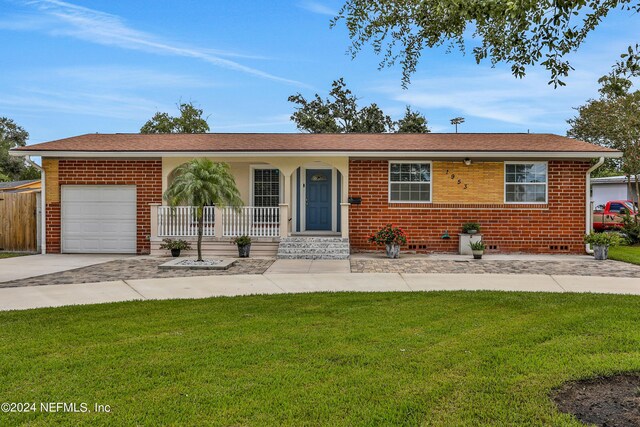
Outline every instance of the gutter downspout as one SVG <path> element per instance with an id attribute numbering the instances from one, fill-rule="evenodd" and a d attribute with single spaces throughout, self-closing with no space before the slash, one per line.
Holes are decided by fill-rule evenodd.
<path id="1" fill-rule="evenodd" d="M 45 174 L 44 170 L 41 166 L 36 163 L 32 161 L 28 154 L 25 158 L 26 162 L 40 171 L 41 175 L 41 249 L 41 254 L 46 254 L 46 222 L 45 224 L 46 216 L 46 207 L 45 180 Z"/>
<path id="2" fill-rule="evenodd" d="M 604 162 L 604 157 L 600 157 L 597 163 L 592 166 L 586 173 L 586 188 L 585 211 L 586 214 L 585 219 L 585 234 L 589 234 L 591 232 L 592 218 L 591 202 L 590 197 L 591 199 L 591 173 L 600 167 Z M 588 254 L 592 254 L 595 252 L 591 249 L 590 244 L 585 244 L 585 252 Z"/>

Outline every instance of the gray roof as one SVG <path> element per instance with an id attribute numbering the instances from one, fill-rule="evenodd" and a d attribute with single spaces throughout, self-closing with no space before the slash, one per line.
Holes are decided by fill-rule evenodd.
<path id="1" fill-rule="evenodd" d="M 12 188 L 23 185 L 38 182 L 41 180 L 37 179 L 35 180 L 26 180 L 18 181 L 0 182 L 0 190 L 8 188 Z"/>
<path id="2" fill-rule="evenodd" d="M 617 184 L 622 183 L 626 184 L 627 182 L 627 176 L 623 175 L 619 175 L 621 176 L 601 177 L 597 178 L 593 178 L 592 177 L 591 182 L 595 184 Z M 635 182 L 635 177 L 631 175 L 631 182 Z"/>

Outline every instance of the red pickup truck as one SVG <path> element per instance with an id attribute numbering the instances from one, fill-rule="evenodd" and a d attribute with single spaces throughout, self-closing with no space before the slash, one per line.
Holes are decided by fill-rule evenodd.
<path id="1" fill-rule="evenodd" d="M 605 205 L 600 205 L 595 208 L 592 215 L 592 227 L 594 231 L 616 230 L 621 228 L 623 224 L 623 218 L 626 211 L 632 215 L 637 214 L 637 209 L 631 200 L 615 200 L 607 202 Z"/>

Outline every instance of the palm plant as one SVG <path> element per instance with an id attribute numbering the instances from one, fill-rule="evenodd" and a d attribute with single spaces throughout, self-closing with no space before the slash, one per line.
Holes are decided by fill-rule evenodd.
<path id="1" fill-rule="evenodd" d="M 202 261 L 201 249 L 203 230 L 203 212 L 205 206 L 214 205 L 221 207 L 228 206 L 239 207 L 243 204 L 233 176 L 227 163 L 217 163 L 205 158 L 197 158 L 181 165 L 172 172 L 172 180 L 163 197 L 172 207 L 183 203 L 196 207 L 197 233 L 198 233 L 197 250 L 198 261 Z"/>

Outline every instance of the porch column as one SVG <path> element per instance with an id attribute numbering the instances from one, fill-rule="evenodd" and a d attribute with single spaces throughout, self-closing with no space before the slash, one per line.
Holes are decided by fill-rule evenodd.
<path id="1" fill-rule="evenodd" d="M 350 203 L 348 203 L 349 191 L 349 178 L 348 167 L 346 168 L 339 169 L 342 176 L 341 183 L 341 201 L 340 205 L 341 213 L 341 237 L 347 239 L 345 238 L 349 238 L 349 209 Z"/>
<path id="2" fill-rule="evenodd" d="M 341 236 L 344 240 L 344 238 L 349 238 L 349 209 L 350 203 L 342 203 L 340 204 L 341 208 Z"/>
<path id="3" fill-rule="evenodd" d="M 217 206 L 214 206 L 214 237 L 217 238 L 222 238 L 223 236 L 223 210 Z"/>
<path id="4" fill-rule="evenodd" d="M 292 201 L 291 183 L 292 173 L 289 171 L 284 171 L 281 169 L 282 174 L 283 172 L 284 186 L 283 203 L 279 204 L 280 226 L 280 237 L 288 237 L 290 234 L 290 224 L 289 220 L 290 212 L 290 208 Z"/>
<path id="5" fill-rule="evenodd" d="M 149 241 L 159 241 L 158 232 L 158 207 L 162 205 L 159 203 L 149 203 L 150 209 L 150 234 Z"/>
<path id="6" fill-rule="evenodd" d="M 280 237 L 288 237 L 289 235 L 288 225 L 289 221 L 288 222 L 289 212 L 289 208 L 288 204 L 279 204 L 279 208 L 280 230 Z"/>

